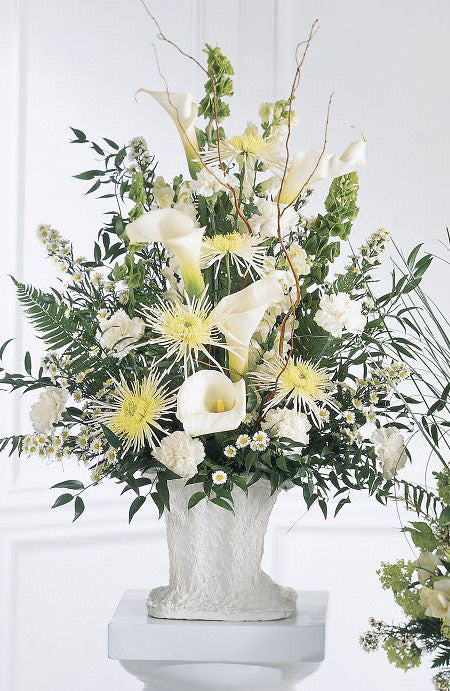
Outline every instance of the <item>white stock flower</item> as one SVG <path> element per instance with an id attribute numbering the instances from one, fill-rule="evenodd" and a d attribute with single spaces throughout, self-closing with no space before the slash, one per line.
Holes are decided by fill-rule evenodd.
<path id="1" fill-rule="evenodd" d="M 177 409 L 176 416 L 182 422 L 185 432 L 194 437 L 204 434 L 208 434 L 236 429 L 245 420 L 246 410 L 246 388 L 244 379 L 234 383 L 224 374 L 215 370 L 201 370 L 187 378 L 179 389 L 177 400 Z"/>
<path id="2" fill-rule="evenodd" d="M 438 580 L 433 584 L 433 588 L 425 587 L 422 588 L 419 595 L 420 603 L 425 609 L 426 616 L 441 619 L 448 619 L 450 615 L 450 578 L 443 578 Z"/>
<path id="3" fill-rule="evenodd" d="M 256 203 L 259 213 L 252 216 L 249 221 L 251 227 L 254 234 L 257 234 L 264 238 L 274 237 L 278 237 L 278 209 L 276 203 L 267 199 L 261 199 Z M 286 235 L 298 222 L 299 218 L 297 213 L 292 207 L 288 207 L 284 212 L 280 219 L 280 227 L 282 236 Z M 281 211 L 283 211 L 284 205 L 281 205 Z"/>
<path id="4" fill-rule="evenodd" d="M 403 437 L 394 427 L 384 427 L 375 430 L 372 435 L 371 440 L 374 444 L 376 454 L 382 465 L 382 473 L 385 479 L 391 479 L 396 475 L 397 471 L 403 468 L 406 464 L 407 456 L 405 450 L 405 445 Z"/>
<path id="5" fill-rule="evenodd" d="M 191 438 L 189 435 L 182 431 L 175 431 L 162 439 L 159 447 L 152 452 L 155 459 L 177 474 L 184 478 L 192 478 L 197 472 L 198 465 L 203 461 L 205 454 L 203 443 L 199 440 Z"/>
<path id="6" fill-rule="evenodd" d="M 427 552 L 421 552 L 419 557 L 413 564 L 416 570 L 418 575 L 418 579 L 421 584 L 425 584 L 428 579 L 436 573 L 436 569 L 441 563 L 441 561 L 437 555 Z"/>
<path id="7" fill-rule="evenodd" d="M 119 358 L 123 357 L 129 353 L 144 334 L 145 325 L 142 319 L 138 318 L 130 318 L 123 309 L 120 309 L 109 318 L 103 319 L 99 319 L 99 325 L 100 333 L 99 342 L 101 346 L 107 353 Z"/>
<path id="8" fill-rule="evenodd" d="M 299 194 L 312 187 L 315 182 L 326 179 L 332 179 L 365 167 L 366 161 L 366 143 L 364 139 L 351 143 L 339 157 L 333 154 L 322 155 L 315 150 L 311 149 L 296 154 L 285 178 L 280 196 L 280 202 L 284 204 L 291 204 L 296 200 Z"/>
<path id="9" fill-rule="evenodd" d="M 32 406 L 30 412 L 30 420 L 33 426 L 34 431 L 38 433 L 49 433 L 53 431 L 53 426 L 61 419 L 61 414 L 64 409 L 68 399 L 68 391 L 55 387 L 47 387 L 39 396 L 37 401 Z"/>
<path id="10" fill-rule="evenodd" d="M 204 230 L 196 227 L 192 218 L 185 213 L 176 209 L 156 209 L 145 213 L 129 224 L 126 228 L 127 236 L 132 244 L 155 242 L 160 242 L 173 252 L 178 263 L 180 272 L 187 292 L 190 296 L 200 296 L 203 292 L 205 285 L 200 269 L 200 255 Z"/>
<path id="11" fill-rule="evenodd" d="M 173 120 L 179 132 L 185 151 L 189 169 L 191 176 L 195 176 L 199 166 L 197 162 L 199 157 L 197 139 L 195 128 L 195 123 L 198 113 L 198 106 L 193 100 L 191 94 L 182 92 L 155 91 L 144 89 L 139 89 L 138 93 L 143 92 L 149 94 L 160 104 Z"/>
<path id="12" fill-rule="evenodd" d="M 306 415 L 293 409 L 279 407 L 273 408 L 268 411 L 262 424 L 263 429 L 268 430 L 271 436 L 288 438 L 302 445 L 307 445 L 309 441 L 309 437 L 308 433 L 311 428 L 311 425 Z M 297 452 L 301 452 L 301 446 L 292 448 Z"/>
<path id="13" fill-rule="evenodd" d="M 362 332 L 364 328 L 366 319 L 362 313 L 362 303 L 353 299 L 346 293 L 341 292 L 336 294 L 325 295 L 320 299 L 319 309 L 314 317 L 314 321 L 326 331 L 335 337 L 341 337 L 344 329 L 353 334 Z"/>

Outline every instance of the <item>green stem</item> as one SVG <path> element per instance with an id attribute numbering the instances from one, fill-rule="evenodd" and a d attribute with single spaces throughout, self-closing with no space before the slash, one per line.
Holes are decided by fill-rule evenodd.
<path id="1" fill-rule="evenodd" d="M 231 293 L 231 282 L 230 261 L 230 257 L 228 251 L 225 257 L 226 264 L 227 280 L 227 294 L 230 295 Z"/>

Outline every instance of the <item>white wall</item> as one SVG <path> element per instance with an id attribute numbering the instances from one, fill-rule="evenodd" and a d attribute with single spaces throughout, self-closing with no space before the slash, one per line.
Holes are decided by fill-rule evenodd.
<path id="1" fill-rule="evenodd" d="M 291 78 L 294 44 L 305 37 L 314 17 L 322 23 L 302 79 L 297 109 L 301 121 L 295 144 L 320 146 L 327 98 L 331 90 L 337 93 L 331 119 L 330 150 L 341 151 L 352 136 L 351 124 L 362 128 L 370 143 L 368 168 L 362 177 L 361 210 L 356 229 L 356 243 L 380 224 L 394 229 L 397 241 L 406 247 L 418 241 L 434 242 L 448 222 L 449 99 L 448 48 L 450 14 L 447 0 L 423 3 L 418 0 L 277 0 L 154 0 L 153 7 L 168 34 L 199 56 L 203 41 L 218 42 L 232 59 L 237 73 L 231 130 L 239 131 L 247 119 L 255 119 L 259 102 L 286 95 Z M 3 0 L 0 4 L 2 166 L 0 170 L 2 249 L 0 253 L 0 341 L 16 336 L 8 361 L 12 369 L 29 347 L 37 359 L 40 349 L 18 313 L 7 272 L 46 288 L 55 275 L 44 255 L 33 232 L 38 222 L 49 222 L 71 237 L 81 253 L 88 251 L 97 230 L 102 207 L 95 199 L 83 197 L 83 185 L 70 176 L 92 166 L 87 148 L 68 144 L 70 124 L 95 137 L 108 136 L 122 142 L 143 133 L 161 162 L 161 172 L 169 176 L 185 165 L 173 127 L 150 100 L 132 98 L 139 86 L 162 88 L 150 45 L 155 33 L 138 0 Z M 66 510 L 49 511 L 53 498 L 47 488 L 62 477 L 62 469 L 33 460 L 2 459 L 0 466 L 0 688 L 5 691 L 120 691 L 138 689 L 138 685 L 106 657 L 106 624 L 123 589 L 160 584 L 166 576 L 167 562 L 161 525 L 148 509 L 127 526 L 127 501 L 118 497 L 114 487 L 105 486 L 89 501 L 86 515 L 73 526 Z M 266 561 L 269 571 L 283 582 L 303 588 L 331 589 L 327 659 L 320 671 L 303 685 L 304 689 L 344 688 L 348 691 L 390 689 L 416 691 L 431 687 L 426 668 L 406 676 L 390 666 L 382 655 L 366 657 L 356 643 L 370 614 L 394 619 L 399 613 L 379 587 L 374 571 L 381 561 L 409 555 L 394 508 L 387 511 L 362 497 L 336 521 L 324 522 L 316 512 L 306 515 L 289 534 L 285 531 L 304 513 L 300 498 L 291 493 L 280 500 L 268 535 Z M 199 97 L 202 77 L 167 47 L 158 46 L 161 62 L 172 89 L 192 90 Z M 0 435 L 27 429 L 27 407 L 4 395 L 0 399 Z M 419 455 L 412 475 L 422 478 L 425 463 Z M 434 272 L 429 285 L 435 292 L 445 285 Z M 70 478 L 82 472 L 68 463 L 65 472 Z"/>

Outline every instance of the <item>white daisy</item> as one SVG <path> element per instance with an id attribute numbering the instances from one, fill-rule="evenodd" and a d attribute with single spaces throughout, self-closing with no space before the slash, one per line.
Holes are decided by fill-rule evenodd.
<path id="1" fill-rule="evenodd" d="M 224 471 L 218 470 L 219 471 L 215 471 L 212 475 L 212 480 L 215 485 L 222 485 L 226 483 L 227 481 L 227 475 Z"/>
<path id="2" fill-rule="evenodd" d="M 235 447 L 231 445 L 227 445 L 224 450 L 224 455 L 228 458 L 233 458 L 236 456 L 237 452 Z"/>
<path id="3" fill-rule="evenodd" d="M 242 435 L 239 435 L 236 441 L 236 446 L 239 450 L 240 449 L 244 448 L 250 445 L 251 439 L 249 435 L 245 434 L 240 434 Z"/>

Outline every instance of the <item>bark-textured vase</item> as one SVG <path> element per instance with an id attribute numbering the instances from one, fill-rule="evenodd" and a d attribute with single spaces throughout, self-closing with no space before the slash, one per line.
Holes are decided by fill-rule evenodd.
<path id="1" fill-rule="evenodd" d="M 202 487 L 186 486 L 183 480 L 169 481 L 170 509 L 165 515 L 170 568 L 169 585 L 152 590 L 147 603 L 149 615 L 159 618 L 240 621 L 256 621 L 282 619 L 294 614 L 296 607 L 296 591 L 277 585 L 261 568 L 265 533 L 270 515 L 277 498 L 277 493 L 271 496 L 269 483 L 265 480 L 260 480 L 249 488 L 248 496 L 238 488 L 233 489 L 234 514 L 210 502 L 204 500 L 188 511 L 189 496 Z"/>

